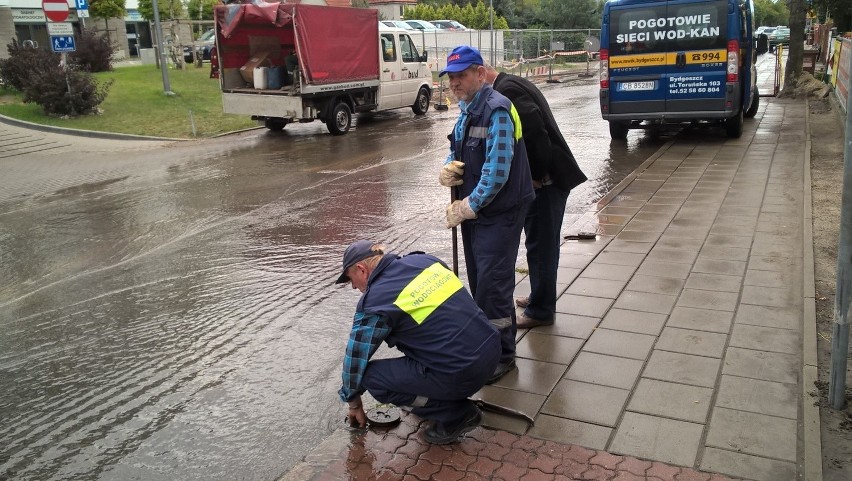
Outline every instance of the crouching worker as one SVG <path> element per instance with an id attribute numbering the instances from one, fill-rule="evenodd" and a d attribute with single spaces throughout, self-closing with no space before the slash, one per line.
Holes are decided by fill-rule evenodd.
<path id="1" fill-rule="evenodd" d="M 344 360 L 340 398 L 349 405 L 348 417 L 351 423 L 364 427 L 367 422 L 360 395 L 367 390 L 378 402 L 394 404 L 424 419 L 434 421 L 422 435 L 427 442 L 438 444 L 449 444 L 481 424 L 481 412 L 468 397 L 478 391 L 493 374 L 501 354 L 500 335 L 476 304 L 459 279 L 436 257 L 419 252 L 401 256 L 385 252 L 384 247 L 361 239 L 350 245 L 343 255 L 343 271 L 336 283 L 349 283 L 362 294 L 357 306 Z M 391 359 L 369 360 L 383 341 L 402 352 L 405 356 Z"/>

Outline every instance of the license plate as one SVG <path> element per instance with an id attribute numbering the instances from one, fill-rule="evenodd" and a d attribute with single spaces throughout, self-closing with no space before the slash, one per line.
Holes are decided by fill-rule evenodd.
<path id="1" fill-rule="evenodd" d="M 618 84 L 618 91 L 641 91 L 656 90 L 656 81 L 639 81 L 637 82 L 622 82 Z"/>

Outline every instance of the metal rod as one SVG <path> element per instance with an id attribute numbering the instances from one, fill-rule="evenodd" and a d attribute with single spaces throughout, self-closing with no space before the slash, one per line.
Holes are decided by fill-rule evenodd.
<path id="1" fill-rule="evenodd" d="M 458 236 L 457 227 L 452 227 L 452 249 L 453 273 L 458 277 Z M 450 187 L 451 200 L 451 204 L 457 200 L 457 193 L 455 187 Z"/>
<path id="2" fill-rule="evenodd" d="M 842 194 L 840 235 L 838 251 L 834 321 L 832 328 L 831 357 L 829 384 L 829 402 L 832 408 L 840 410 L 845 407 L 846 373 L 847 369 L 849 338 L 849 322 L 848 317 L 852 292 L 852 143 L 847 139 L 852 139 L 852 116 L 849 111 L 852 106 L 852 95 L 847 95 L 846 108 L 845 139 L 843 186 Z"/>

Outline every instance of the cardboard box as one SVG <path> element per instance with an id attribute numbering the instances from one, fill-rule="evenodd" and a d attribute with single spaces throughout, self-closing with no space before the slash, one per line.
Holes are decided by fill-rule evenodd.
<path id="1" fill-rule="evenodd" d="M 244 81 L 252 85 L 254 82 L 254 70 L 256 67 L 271 66 L 270 56 L 272 52 L 268 51 L 261 51 L 252 56 L 239 70 Z"/>

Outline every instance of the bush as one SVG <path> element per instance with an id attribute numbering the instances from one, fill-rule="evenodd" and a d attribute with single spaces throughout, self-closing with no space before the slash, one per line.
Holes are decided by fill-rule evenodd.
<path id="1" fill-rule="evenodd" d="M 9 58 L 0 60 L 0 78 L 10 86 L 22 92 L 26 103 L 35 103 L 41 106 L 46 115 L 66 115 L 73 116 L 98 112 L 98 107 L 106 97 L 111 82 L 99 85 L 89 72 L 76 70 L 74 66 L 64 68 L 60 65 L 61 55 L 37 48 L 26 48 L 19 46 L 15 40 L 8 45 Z"/>
<path id="2" fill-rule="evenodd" d="M 15 38 L 11 43 L 7 45 L 9 56 L 7 59 L 0 59 L 0 79 L 4 84 L 22 92 L 24 91 L 25 86 L 31 82 L 30 77 L 31 72 L 49 69 L 53 66 L 58 66 L 61 59 L 60 55 L 39 48 L 25 47 L 20 46 Z"/>
<path id="3" fill-rule="evenodd" d="M 76 51 L 68 54 L 69 62 L 78 70 L 90 72 L 112 71 L 112 57 L 114 49 L 109 39 L 106 35 L 98 35 L 90 29 L 77 36 Z"/>

